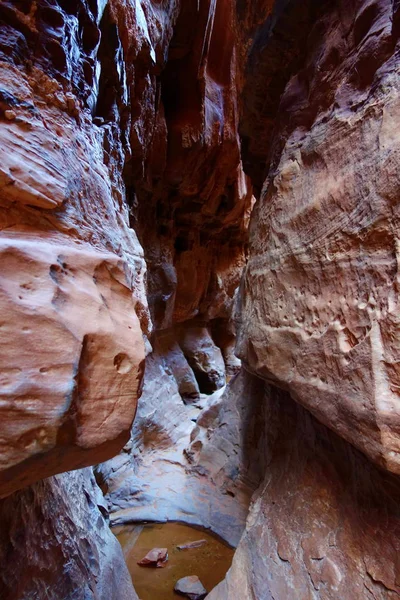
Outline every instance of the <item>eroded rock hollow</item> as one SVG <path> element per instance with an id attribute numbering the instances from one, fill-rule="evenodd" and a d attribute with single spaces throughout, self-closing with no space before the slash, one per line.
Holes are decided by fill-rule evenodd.
<path id="1" fill-rule="evenodd" d="M 400 493 L 398 221 L 400 145 L 399 62 L 400 2 L 393 0 L 1 0 L 0 5 L 0 503 L 0 597 L 5 600 L 125 600 L 137 598 L 120 547 L 108 526 L 147 521 L 181 521 L 212 530 L 237 550 L 226 578 L 207 597 L 214 600 L 391 600 L 399 597 Z"/>

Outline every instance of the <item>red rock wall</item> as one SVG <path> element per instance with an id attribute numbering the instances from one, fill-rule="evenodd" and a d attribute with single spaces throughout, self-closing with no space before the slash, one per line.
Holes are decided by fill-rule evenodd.
<path id="1" fill-rule="evenodd" d="M 142 251 L 134 232 L 129 226 L 121 173 L 125 154 L 123 136 L 119 130 L 126 107 L 124 73 L 119 71 L 119 86 L 110 102 L 109 120 L 99 127 L 99 110 L 105 116 L 102 74 L 110 65 L 102 62 L 102 50 L 109 41 L 100 41 L 102 28 L 111 27 L 108 8 L 102 16 L 97 7 L 91 11 L 81 3 L 61 3 L 51 6 L 44 2 L 3 2 L 0 7 L 2 23 L 0 42 L 1 93 L 0 98 L 1 173 L 0 186 L 0 224 L 1 382 L 0 418 L 3 423 L 0 454 L 0 494 L 5 495 L 42 477 L 102 460 L 114 454 L 126 441 L 135 411 L 144 359 L 144 348 L 140 320 L 145 324 L 146 304 L 143 282 L 145 268 Z M 114 30 L 115 56 L 108 57 L 116 73 L 123 63 L 119 62 L 120 44 Z"/>
<path id="2" fill-rule="evenodd" d="M 397 553 L 399 530 L 398 398 L 397 377 L 398 354 L 397 265 L 398 146 L 396 132 L 398 123 L 399 3 L 359 1 L 355 2 L 306 3 L 299 22 L 299 3 L 275 3 L 275 20 L 261 27 L 250 50 L 241 127 L 244 135 L 243 161 L 257 187 L 264 187 L 251 219 L 249 259 L 240 289 L 238 351 L 248 370 L 290 392 L 296 403 L 284 393 L 267 387 L 266 454 L 267 464 L 264 483 L 253 498 L 246 529 L 225 582 L 209 595 L 214 600 L 232 598 L 241 590 L 241 599 L 334 599 L 398 598 L 400 594 Z M 288 60 L 280 71 L 282 53 Z"/>
<path id="3" fill-rule="evenodd" d="M 241 288 L 241 320 L 238 350 L 249 369 L 286 389 L 321 421 L 363 451 L 374 461 L 393 472 L 399 473 L 399 403 L 398 399 L 399 331 L 398 290 L 398 166 L 400 149 L 396 132 L 399 121 L 398 89 L 399 33 L 399 6 L 388 1 L 370 2 L 360 0 L 353 2 L 336 2 L 324 8 L 307 35 L 301 68 L 291 75 L 279 104 L 269 145 L 268 174 L 261 197 L 256 206 L 250 230 L 250 256 Z M 260 128 L 263 136 L 271 129 L 260 114 Z M 260 65 L 265 69 L 269 50 L 267 45 Z M 259 146 L 252 151 L 262 153 Z"/>
<path id="4" fill-rule="evenodd" d="M 170 40 L 153 40 L 158 64 L 144 66 L 147 78 L 146 95 L 150 97 L 152 105 L 146 104 L 150 114 L 133 127 L 133 135 L 140 135 L 141 144 L 133 144 L 133 160 L 127 169 L 130 183 L 128 200 L 133 207 L 132 221 L 144 248 L 149 272 L 148 299 L 155 327 L 163 329 L 195 317 L 200 319 L 229 318 L 233 293 L 238 284 L 244 261 L 244 249 L 247 242 L 247 227 L 252 198 L 252 187 L 241 166 L 238 130 L 238 92 L 236 80 L 237 62 L 234 33 L 236 16 L 230 2 L 203 0 L 188 0 L 182 3 Z M 150 143 L 142 144 L 147 134 Z"/>
<path id="5" fill-rule="evenodd" d="M 266 410 L 266 422 L 265 480 L 253 497 L 246 528 L 225 581 L 208 596 L 210 600 L 225 600 L 236 598 L 243 600 L 285 600 L 292 598 L 303 600 L 394 600 L 400 596 L 398 556 L 400 525 L 400 482 L 398 477 L 381 471 L 343 439 L 320 423 L 285 393 L 266 386 L 264 399 Z"/>
<path id="6" fill-rule="evenodd" d="M 0 2 L 0 350 L 0 489 L 2 522 L 0 596 L 11 600 L 47 597 L 56 600 L 74 598 L 135 599 L 121 555 L 96 504 L 100 492 L 78 472 L 38 481 L 53 474 L 100 462 L 116 454 L 128 439 L 144 371 L 145 339 L 153 328 L 171 328 L 173 341 L 179 333 L 188 355 L 210 385 L 224 385 L 225 371 L 223 356 L 211 338 L 207 322 L 214 320 L 229 368 L 237 368 L 232 358 L 232 332 L 226 334 L 224 324 L 230 319 L 233 298 L 242 271 L 252 196 L 251 186 L 241 167 L 238 121 L 234 19 L 231 3 L 203 0 L 186 2 L 69 0 L 9 1 Z M 177 371 L 182 396 L 200 393 L 193 372 L 177 346 L 181 370 L 188 379 L 190 390 Z M 200 357 L 192 343 L 195 337 L 206 348 Z M 185 321 L 196 318 L 186 330 Z"/>

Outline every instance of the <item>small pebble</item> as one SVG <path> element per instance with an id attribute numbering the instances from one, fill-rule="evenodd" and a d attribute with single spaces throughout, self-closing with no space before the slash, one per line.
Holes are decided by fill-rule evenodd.
<path id="1" fill-rule="evenodd" d="M 14 110 L 12 110 L 8 109 L 10 110 L 6 110 L 4 114 L 5 114 L 5 118 L 10 121 L 15 119 L 17 115 L 16 114 Z"/>

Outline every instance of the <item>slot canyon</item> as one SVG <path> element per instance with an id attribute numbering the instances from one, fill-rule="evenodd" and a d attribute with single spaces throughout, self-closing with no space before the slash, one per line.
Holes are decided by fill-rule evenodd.
<path id="1" fill-rule="evenodd" d="M 400 600 L 400 233 L 400 107 L 400 0 L 0 0 L 0 600 L 167 600 L 177 598 L 220 600 Z M 155 558 L 160 570 L 136 564 L 151 549 L 168 550 L 168 559 Z M 190 593 L 178 587 L 189 576 L 200 577 Z"/>

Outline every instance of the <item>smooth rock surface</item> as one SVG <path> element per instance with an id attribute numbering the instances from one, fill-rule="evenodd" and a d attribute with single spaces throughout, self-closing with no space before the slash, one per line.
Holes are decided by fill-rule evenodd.
<path id="1" fill-rule="evenodd" d="M 200 547 L 207 544 L 207 540 L 201 539 L 201 540 L 189 542 L 186 542 L 182 544 L 177 545 L 178 550 L 189 550 L 191 549 Z"/>
<path id="2" fill-rule="evenodd" d="M 0 416 L 2 423 L 0 450 L 0 486 L 2 496 L 53 472 L 87 465 L 117 451 L 127 438 L 135 412 L 144 353 L 140 325 L 135 312 L 135 304 L 124 273 L 124 263 L 113 254 L 97 251 L 90 246 L 49 237 L 29 238 L 14 235 L 0 238 L 0 301 L 2 313 L 0 346 L 1 350 L 0 368 L 1 396 Z"/>
<path id="3" fill-rule="evenodd" d="M 200 401 L 200 389 L 194 373 L 178 341 L 176 330 L 172 329 L 158 332 L 153 342 L 153 347 L 156 353 L 166 357 L 167 363 L 167 367 L 171 372 L 177 384 L 179 394 L 185 404 L 191 404 Z"/>
<path id="4" fill-rule="evenodd" d="M 213 341 L 207 328 L 204 326 L 193 324 L 187 324 L 180 336 L 180 344 L 183 352 L 196 377 L 200 391 L 206 394 L 210 394 L 222 388 L 226 384 L 225 369 L 225 363 L 221 351 Z"/>
<path id="5" fill-rule="evenodd" d="M 172 373 L 168 374 L 166 358 L 154 353 L 147 358 L 143 393 L 129 443 L 121 454 L 96 468 L 96 476 L 106 494 L 112 525 L 146 521 L 181 521 L 206 528 L 216 533 L 233 546 L 237 546 L 244 527 L 251 495 L 257 487 L 264 473 L 263 444 L 263 399 L 256 391 L 264 384 L 242 372 L 224 388 L 208 398 L 202 411 L 194 405 L 185 405 L 180 396 Z"/>
<path id="6" fill-rule="evenodd" d="M 132 144 L 135 161 L 131 172 L 132 192 L 128 199 L 135 209 L 133 223 L 144 248 L 149 272 L 148 283 L 148 301 L 156 329 L 164 329 L 197 317 L 202 319 L 229 318 L 234 294 L 244 265 L 248 222 L 253 199 L 251 185 L 242 168 L 237 127 L 239 118 L 237 74 L 238 68 L 235 33 L 236 16 L 233 4 L 225 1 L 176 0 L 165 4 L 144 2 L 149 34 L 156 56 L 156 68 L 146 56 L 139 68 L 147 74 L 147 80 L 135 89 L 135 108 L 141 116 L 134 130 L 137 142 Z M 157 80 L 157 69 L 161 70 L 161 75 Z M 143 139 L 150 140 L 150 144 L 143 144 Z"/>
<path id="7" fill-rule="evenodd" d="M 137 565 L 144 566 L 163 567 L 168 560 L 168 548 L 154 548 L 147 553 L 145 557 L 138 561 Z"/>

